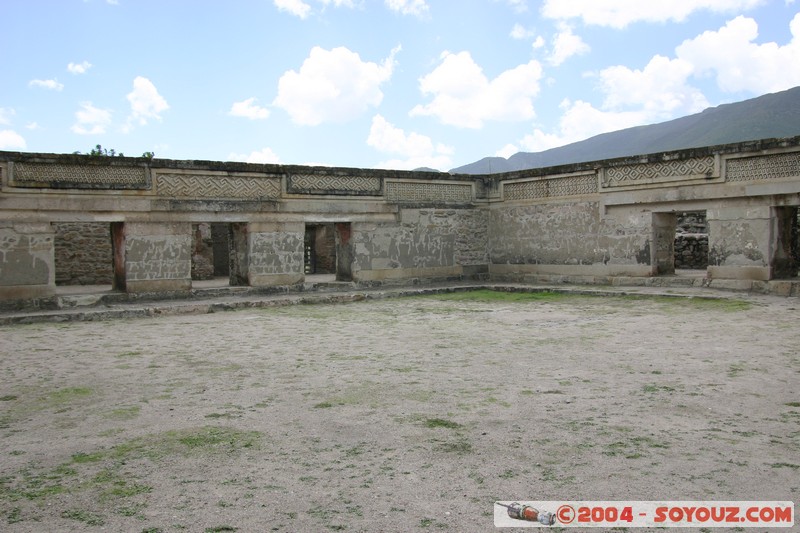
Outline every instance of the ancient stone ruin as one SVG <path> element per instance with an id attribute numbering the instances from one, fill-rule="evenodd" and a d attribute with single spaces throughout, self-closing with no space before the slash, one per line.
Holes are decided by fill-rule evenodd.
<path id="1" fill-rule="evenodd" d="M 0 152 L 0 302 L 33 302 L 55 297 L 58 285 L 101 284 L 128 295 L 187 295 L 199 280 L 223 277 L 229 285 L 288 291 L 320 273 L 357 287 L 467 279 L 527 282 L 602 283 L 648 285 L 692 270 L 689 284 L 796 295 L 799 259 L 798 210 L 800 203 L 800 137 L 758 141 L 492 175 L 460 175 L 443 173 L 91 156 Z"/>

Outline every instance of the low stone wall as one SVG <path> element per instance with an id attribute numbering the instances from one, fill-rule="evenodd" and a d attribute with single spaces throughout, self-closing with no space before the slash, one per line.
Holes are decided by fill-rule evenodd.
<path id="1" fill-rule="evenodd" d="M 112 250 L 109 224 L 97 222 L 59 222 L 52 224 L 55 234 L 54 246 L 55 250 L 55 280 L 57 285 L 103 285 L 112 283 Z"/>
<path id="2" fill-rule="evenodd" d="M 708 246 L 708 234 L 678 234 L 675 239 L 674 248 L 676 269 L 706 269 L 708 266 L 709 251 Z"/>

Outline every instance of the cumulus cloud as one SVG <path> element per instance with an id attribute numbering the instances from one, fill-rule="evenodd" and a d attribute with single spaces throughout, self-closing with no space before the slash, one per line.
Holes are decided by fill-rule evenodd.
<path id="1" fill-rule="evenodd" d="M 371 128 L 367 141 L 368 145 L 383 153 L 390 154 L 397 154 L 400 158 L 388 160 L 376 165 L 381 168 L 408 170 L 423 167 L 442 169 L 452 167 L 451 156 L 454 150 L 450 147 L 442 144 L 434 144 L 430 137 L 413 132 L 408 133 L 390 123 L 379 114 L 373 117 Z"/>
<path id="2" fill-rule="evenodd" d="M 38 79 L 34 79 L 29 82 L 29 87 L 36 87 L 45 89 L 50 90 L 61 91 L 64 87 L 64 85 L 53 79 L 42 80 Z"/>
<path id="3" fill-rule="evenodd" d="M 284 73 L 278 82 L 278 94 L 272 104 L 287 111 L 295 123 L 303 125 L 316 125 L 326 122 L 344 122 L 357 117 L 372 107 L 377 107 L 383 99 L 383 93 L 380 88 L 383 83 L 390 79 L 394 68 L 394 56 L 401 48 L 394 49 L 387 58 L 379 64 L 362 60 L 358 54 L 344 47 L 327 50 L 320 47 L 314 47 L 298 71 L 291 70 Z"/>
<path id="4" fill-rule="evenodd" d="M 266 108 L 258 105 L 255 96 L 239 102 L 235 102 L 228 113 L 232 116 L 243 117 L 253 120 L 269 118 L 270 111 Z"/>
<path id="5" fill-rule="evenodd" d="M 583 54 L 589 52 L 590 48 L 582 39 L 580 36 L 573 34 L 571 27 L 565 24 L 560 24 L 558 32 L 554 38 L 552 52 L 548 57 L 548 61 L 551 65 L 556 66 L 560 65 L 573 56 Z"/>
<path id="6" fill-rule="evenodd" d="M 161 120 L 161 113 L 169 109 L 169 106 L 164 98 L 160 95 L 152 82 L 148 79 L 144 77 L 138 76 L 133 80 L 133 91 L 126 95 L 131 107 L 131 113 L 124 129 L 128 131 L 132 128 L 134 124 L 142 125 L 146 125 L 149 119 Z"/>
<path id="7" fill-rule="evenodd" d="M 78 64 L 70 62 L 67 66 L 67 70 L 71 73 L 77 75 L 81 74 L 85 74 L 93 65 L 87 61 L 82 61 L 84 62 Z"/>
<path id="8" fill-rule="evenodd" d="M 385 5 L 391 10 L 406 15 L 412 15 L 420 17 L 428 13 L 429 7 L 426 0 L 385 0 Z"/>
<path id="9" fill-rule="evenodd" d="M 311 11 L 311 6 L 301 0 L 274 0 L 274 4 L 279 10 L 287 12 L 302 19 L 307 18 Z"/>
<path id="10" fill-rule="evenodd" d="M 26 142 L 24 138 L 13 130 L 0 130 L 0 150 L 24 150 L 26 147 Z"/>
<path id="11" fill-rule="evenodd" d="M 280 163 L 280 158 L 269 148 L 263 148 L 263 149 L 251 152 L 250 154 L 241 154 L 231 153 L 229 156 L 229 160 L 234 161 L 240 161 L 249 163 L 266 164 L 276 164 Z"/>
<path id="12" fill-rule="evenodd" d="M 657 55 L 651 59 L 644 69 L 637 70 L 622 66 L 612 66 L 601 71 L 599 75 L 601 88 L 606 95 L 603 107 L 609 110 L 617 110 L 629 107 L 640 109 L 649 117 L 654 120 L 670 118 L 674 116 L 695 113 L 701 111 L 710 105 L 700 90 L 689 85 L 687 80 L 694 70 L 692 64 L 680 58 L 672 59 Z"/>
<path id="13" fill-rule="evenodd" d="M 420 79 L 420 89 L 423 94 L 432 96 L 433 100 L 429 104 L 415 106 L 410 112 L 412 116 L 436 116 L 442 123 L 467 128 L 481 128 L 485 121 L 518 121 L 532 119 L 535 115 L 532 98 L 539 93 L 539 82 L 542 76 L 541 64 L 534 60 L 503 72 L 491 81 L 485 76 L 480 66 L 475 63 L 468 51 L 455 54 L 444 52 L 441 56 L 442 61 L 434 70 Z"/>
<path id="14" fill-rule="evenodd" d="M 758 35 L 758 25 L 753 19 L 741 16 L 727 22 L 725 26 L 717 31 L 707 31 L 695 38 L 684 42 L 676 50 L 677 57 L 691 64 L 695 70 L 695 75 L 713 74 L 720 89 L 727 92 L 749 91 L 758 94 L 783 90 L 800 85 L 800 68 L 796 68 L 800 53 L 800 13 L 797 13 L 789 24 L 792 37 L 788 44 L 781 46 L 774 42 L 759 44 L 754 42 Z"/>
<path id="15" fill-rule="evenodd" d="M 743 11 L 763 4 L 768 0 L 672 0 L 665 2 L 659 2 L 636 0 L 545 0 L 541 12 L 545 17 L 561 20 L 579 18 L 586 24 L 622 28 L 636 22 L 681 22 L 694 12 L 704 10 L 721 13 Z"/>
<path id="16" fill-rule="evenodd" d="M 667 120 L 675 117 L 699 112 L 710 105 L 701 91 L 689 85 L 688 79 L 693 70 L 692 65 L 681 59 L 671 59 L 656 55 L 643 69 L 639 70 L 621 66 L 612 66 L 597 73 L 598 88 L 606 95 L 600 109 L 582 100 L 573 101 L 564 100 L 560 106 L 563 111 L 556 131 L 548 133 L 537 128 L 518 142 L 523 151 L 540 151 L 582 140 L 595 135 L 639 125 Z"/>
<path id="17" fill-rule="evenodd" d="M 647 114 L 641 111 L 626 111 L 597 109 L 588 102 L 564 100 L 560 107 L 565 110 L 559 121 L 558 131 L 554 133 L 548 133 L 536 128 L 533 133 L 526 135 L 519 143 L 521 151 L 541 151 L 579 141 L 601 133 L 622 129 L 642 124 L 647 122 Z"/>
<path id="18" fill-rule="evenodd" d="M 111 123 L 111 111 L 94 107 L 90 102 L 83 102 L 80 109 L 75 113 L 76 123 L 72 126 L 71 130 L 75 133 L 83 135 L 96 135 L 105 133 L 107 128 Z"/>

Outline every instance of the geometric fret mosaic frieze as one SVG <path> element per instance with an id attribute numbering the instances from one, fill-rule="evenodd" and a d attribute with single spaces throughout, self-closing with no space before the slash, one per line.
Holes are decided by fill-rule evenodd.
<path id="1" fill-rule="evenodd" d="M 381 177 L 371 176 L 329 175 L 301 174 L 293 174 L 288 179 L 287 188 L 288 192 L 312 194 L 363 194 L 381 195 Z"/>
<path id="2" fill-rule="evenodd" d="M 258 200 L 263 199 L 276 199 L 280 197 L 280 178 L 260 177 L 238 177 L 204 174 L 163 174 L 159 173 L 156 177 L 158 196 L 181 198 L 224 198 Z"/>
<path id="3" fill-rule="evenodd" d="M 636 181 L 671 177 L 694 176 L 698 175 L 711 176 L 714 170 L 714 156 L 671 161 L 610 167 L 606 169 L 604 187 L 611 187 L 629 185 L 637 185 Z"/>
<path id="4" fill-rule="evenodd" d="M 429 202 L 452 203 L 469 203 L 473 201 L 473 187 L 471 183 L 464 184 L 460 183 L 420 182 L 386 182 L 386 197 L 389 202 L 410 202 L 425 203 Z"/>
<path id="5" fill-rule="evenodd" d="M 538 199 L 566 196 L 571 196 L 593 194 L 598 192 L 597 178 L 595 174 L 565 177 L 564 178 L 542 179 L 527 181 L 507 183 L 503 184 L 504 200 L 515 200 Z"/>
<path id="6" fill-rule="evenodd" d="M 779 154 L 763 156 L 728 159 L 726 163 L 726 181 L 730 182 L 751 181 L 800 176 L 800 153 Z"/>
<path id="7" fill-rule="evenodd" d="M 145 168 L 138 166 L 117 166 L 69 164 L 53 163 L 17 162 L 13 164 L 13 185 L 18 186 L 46 187 L 51 186 L 85 189 L 146 189 L 150 186 Z"/>

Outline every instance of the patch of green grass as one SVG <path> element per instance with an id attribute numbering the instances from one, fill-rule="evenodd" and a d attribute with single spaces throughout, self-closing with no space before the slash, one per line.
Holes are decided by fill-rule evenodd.
<path id="1" fill-rule="evenodd" d="M 101 526 L 105 524 L 105 520 L 101 515 L 80 509 L 75 509 L 71 510 L 64 510 L 61 515 L 64 518 L 75 520 L 90 526 Z"/>
<path id="2" fill-rule="evenodd" d="M 732 363 L 729 367 L 727 373 L 727 377 L 738 377 L 741 373 L 745 371 L 746 367 L 744 363 Z"/>
<path id="3" fill-rule="evenodd" d="M 321 402 L 314 405 L 313 408 L 321 409 L 326 408 L 330 408 L 334 406 L 332 402 L 327 401 L 323 401 L 325 402 Z"/>
<path id="4" fill-rule="evenodd" d="M 0 397 L 0 401 L 13 401 L 19 398 L 15 395 L 5 395 Z"/>
<path id="5" fill-rule="evenodd" d="M 446 301 L 489 302 L 512 302 L 553 301 L 560 300 L 565 298 L 574 297 L 574 295 L 566 293 L 551 291 L 536 291 L 526 292 L 498 291 L 486 289 L 454 292 L 431 295 L 424 295 L 420 298 L 429 298 Z"/>
<path id="6" fill-rule="evenodd" d="M 800 469 L 800 465 L 791 463 L 786 463 L 780 462 L 782 463 L 773 463 L 769 465 L 772 468 L 783 468 Z"/>
<path id="7" fill-rule="evenodd" d="M 440 428 L 457 429 L 462 427 L 462 425 L 458 423 L 448 420 L 440 418 L 429 418 L 424 420 L 424 425 L 429 428 Z"/>
<path id="8" fill-rule="evenodd" d="M 676 388 L 664 385 L 653 384 L 649 384 L 642 387 L 642 391 L 645 393 L 649 393 L 666 392 L 671 393 L 676 391 Z"/>
<path id="9" fill-rule="evenodd" d="M 139 416 L 141 408 L 138 406 L 130 406 L 128 407 L 123 407 L 112 410 L 105 414 L 105 418 L 122 421 L 127 420 L 131 420 Z"/>
<path id="10" fill-rule="evenodd" d="M 230 532 L 234 532 L 238 530 L 238 528 L 232 526 L 226 525 L 222 525 L 220 526 L 210 527 L 205 529 L 203 533 L 217 533 Z"/>
<path id="11" fill-rule="evenodd" d="M 93 389 L 86 387 L 72 387 L 55 390 L 49 393 L 46 398 L 49 404 L 58 405 L 70 402 L 79 399 L 87 397 L 93 394 Z"/>
<path id="12" fill-rule="evenodd" d="M 438 450 L 447 453 L 454 453 L 460 455 L 465 455 L 473 452 L 473 445 L 463 437 L 453 441 L 440 442 L 437 447 Z"/>
<path id="13" fill-rule="evenodd" d="M 800 402 L 788 402 L 783 405 L 785 405 L 791 407 L 800 407 Z"/>

